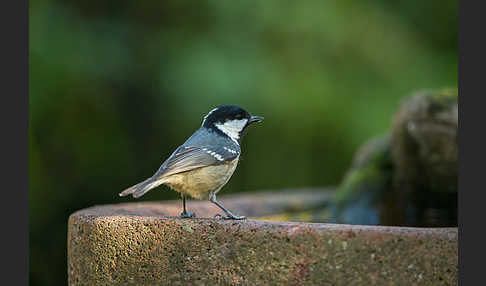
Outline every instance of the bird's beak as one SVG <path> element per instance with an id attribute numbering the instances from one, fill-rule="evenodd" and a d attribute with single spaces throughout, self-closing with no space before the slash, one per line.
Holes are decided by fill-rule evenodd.
<path id="1" fill-rule="evenodd" d="M 249 123 L 260 122 L 262 122 L 264 118 L 265 117 L 259 116 L 251 116 Z"/>

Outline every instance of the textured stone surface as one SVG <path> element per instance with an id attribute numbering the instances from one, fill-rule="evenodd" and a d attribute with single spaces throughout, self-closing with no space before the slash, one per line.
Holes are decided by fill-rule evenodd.
<path id="1" fill-rule="evenodd" d="M 433 229 L 342 225 L 318 223 L 276 222 L 251 219 L 243 221 L 227 221 L 209 218 L 183 219 L 171 217 L 180 213 L 180 201 L 156 203 L 132 203 L 98 206 L 78 211 L 70 216 L 68 234 L 68 267 L 69 285 L 365 285 L 371 283 L 381 285 L 456 285 L 458 268 L 457 243 L 457 228 L 439 228 Z M 276 213 L 290 209 L 297 210 L 312 204 L 319 205 L 330 198 L 327 192 L 303 192 L 300 204 L 298 194 L 258 194 L 222 199 L 223 203 L 240 214 L 259 215 L 272 215 L 266 210 Z M 218 210 L 206 202 L 191 202 L 188 207 L 197 212 L 200 217 L 213 216 Z"/>

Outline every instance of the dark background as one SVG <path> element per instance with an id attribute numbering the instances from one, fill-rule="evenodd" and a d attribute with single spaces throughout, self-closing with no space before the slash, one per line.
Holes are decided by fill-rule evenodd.
<path id="1" fill-rule="evenodd" d="M 251 127 L 243 142 L 242 160 L 236 172 L 221 194 L 240 192 L 338 184 L 350 162 L 354 151 L 367 138 L 387 132 L 391 117 L 403 97 L 418 89 L 429 88 L 457 87 L 457 1 L 306 1 L 250 1 L 240 2 L 218 1 L 30 1 L 29 22 L 30 59 L 29 136 L 30 285 L 63 285 L 67 284 L 66 261 L 67 217 L 76 210 L 98 204 L 125 202 L 135 199 L 117 197 L 120 191 L 153 174 L 167 156 L 199 126 L 204 115 L 216 105 L 237 104 L 255 114 L 265 116 L 265 123 Z M 177 199 L 178 194 L 161 187 L 138 200 Z"/>

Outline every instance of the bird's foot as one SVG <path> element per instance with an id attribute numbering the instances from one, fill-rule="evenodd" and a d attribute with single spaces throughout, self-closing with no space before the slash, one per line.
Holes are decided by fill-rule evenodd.
<path id="1" fill-rule="evenodd" d="M 195 213 L 191 212 L 185 212 L 181 213 L 180 217 L 183 218 L 192 218 L 196 217 Z"/>
<path id="2" fill-rule="evenodd" d="M 216 214 L 214 217 L 214 218 L 218 218 L 226 220 L 234 219 L 235 220 L 242 220 L 247 218 L 244 216 L 228 215 L 228 216 L 220 214 Z"/>

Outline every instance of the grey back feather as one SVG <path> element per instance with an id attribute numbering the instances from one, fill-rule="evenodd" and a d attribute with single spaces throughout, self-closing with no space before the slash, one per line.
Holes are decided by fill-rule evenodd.
<path id="1" fill-rule="evenodd" d="M 221 164 L 232 161 L 238 157 L 241 151 L 239 145 L 235 144 L 231 139 L 223 137 L 216 133 L 209 131 L 204 128 L 200 128 L 182 145 L 175 150 L 169 158 L 165 161 L 154 175 L 153 177 L 159 179 L 174 174 L 188 171 L 194 169 L 207 166 Z"/>

